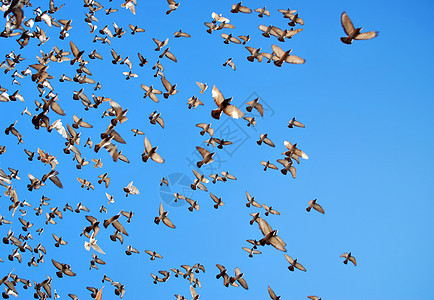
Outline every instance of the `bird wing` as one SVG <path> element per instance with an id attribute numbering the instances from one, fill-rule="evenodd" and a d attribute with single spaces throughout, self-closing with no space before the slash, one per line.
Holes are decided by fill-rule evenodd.
<path id="1" fill-rule="evenodd" d="M 314 209 L 323 214 L 325 214 L 324 210 L 319 204 L 315 203 L 313 206 Z"/>
<path id="2" fill-rule="evenodd" d="M 354 31 L 355 30 L 354 26 L 352 22 L 346 13 L 347 12 L 343 12 L 341 16 L 341 23 L 344 30 L 347 35 L 351 35 Z"/>
<path id="3" fill-rule="evenodd" d="M 274 143 L 268 138 L 265 138 L 263 142 L 268 145 L 272 147 L 275 147 Z"/>
<path id="4" fill-rule="evenodd" d="M 164 120 L 160 117 L 158 117 L 157 120 L 156 120 L 159 125 L 163 128 L 164 128 Z"/>
<path id="5" fill-rule="evenodd" d="M 272 289 L 268 286 L 268 292 L 271 298 L 271 299 L 275 300 L 278 299 L 276 295 Z"/>
<path id="6" fill-rule="evenodd" d="M 223 112 L 229 116 L 233 118 L 238 119 L 244 117 L 244 113 L 239 109 L 236 106 L 232 105 L 227 105 L 224 110 Z"/>
<path id="7" fill-rule="evenodd" d="M 63 110 L 56 101 L 53 101 L 51 104 L 51 109 L 58 114 L 64 116 L 65 114 L 65 112 Z"/>
<path id="8" fill-rule="evenodd" d="M 269 163 L 268 167 L 272 169 L 276 170 L 279 168 L 277 166 L 271 163 Z"/>
<path id="9" fill-rule="evenodd" d="M 175 226 L 170 220 L 168 217 L 166 217 L 162 220 L 164 224 L 171 228 L 175 228 Z"/>
<path id="10" fill-rule="evenodd" d="M 296 268 L 302 271 L 306 271 L 306 270 L 301 264 L 297 262 L 295 265 Z"/>
<path id="11" fill-rule="evenodd" d="M 201 147 L 197 146 L 196 147 L 196 148 L 203 157 L 204 157 L 210 154 L 211 153 L 207 150 Z"/>
<path id="12" fill-rule="evenodd" d="M 128 236 L 128 234 L 124 227 L 122 225 L 118 220 L 116 220 L 112 222 L 113 227 L 115 227 L 118 231 L 127 236 Z"/>
<path id="13" fill-rule="evenodd" d="M 366 40 L 371 39 L 377 36 L 378 34 L 378 32 L 376 31 L 368 31 L 370 32 L 366 32 L 358 34 L 354 39 L 357 40 Z"/>
<path id="14" fill-rule="evenodd" d="M 150 158 L 154 161 L 158 163 L 164 163 L 164 160 L 158 153 L 154 152 L 151 156 Z"/>
<path id="15" fill-rule="evenodd" d="M 258 217 L 257 221 L 260 229 L 264 236 L 265 236 L 271 232 L 273 231 L 270 225 L 263 219 L 259 217 Z"/>
<path id="16" fill-rule="evenodd" d="M 263 108 L 262 104 L 258 103 L 257 102 L 255 106 L 254 106 L 258 111 L 260 114 L 262 118 L 263 115 Z"/>
<path id="17" fill-rule="evenodd" d="M 305 63 L 305 59 L 299 57 L 294 55 L 288 55 L 285 60 L 287 63 L 298 64 L 303 64 Z"/>
<path id="18" fill-rule="evenodd" d="M 145 136 L 144 142 L 145 148 L 147 152 L 150 152 L 152 148 L 152 146 L 147 137 Z"/>
<path id="19" fill-rule="evenodd" d="M 241 41 L 238 39 L 234 37 L 232 37 L 231 36 L 230 41 L 237 44 L 241 44 Z"/>
<path id="20" fill-rule="evenodd" d="M 193 172 L 197 179 L 198 179 L 199 181 L 202 176 L 199 172 L 194 169 L 192 169 Z"/>
<path id="21" fill-rule="evenodd" d="M 201 90 L 205 88 L 203 87 L 205 87 L 203 83 L 199 82 L 196 82 L 196 83 Z"/>
<path id="22" fill-rule="evenodd" d="M 285 50 L 284 52 L 279 46 L 273 44 L 272 47 L 272 49 L 275 55 L 280 58 L 281 57 L 285 54 Z"/>
<path id="23" fill-rule="evenodd" d="M 256 207 L 259 208 L 261 208 L 261 205 L 257 202 L 253 200 L 251 204 Z"/>
<path id="24" fill-rule="evenodd" d="M 248 286 L 246 280 L 243 278 L 239 278 L 238 281 L 243 288 L 247 290 L 248 288 Z"/>
<path id="25" fill-rule="evenodd" d="M 60 270 L 62 270 L 63 267 L 62 264 L 61 264 L 53 259 L 52 258 L 52 262 L 55 267 Z"/>
<path id="26" fill-rule="evenodd" d="M 216 204 L 217 203 L 219 202 L 218 196 L 217 198 L 214 194 L 210 193 L 210 196 Z"/>
<path id="27" fill-rule="evenodd" d="M 271 34 L 274 36 L 278 37 L 282 36 L 284 32 L 280 28 L 273 26 L 272 27 L 270 31 L 270 35 Z"/>
<path id="28" fill-rule="evenodd" d="M 287 261 L 291 264 L 293 264 L 294 261 L 289 255 L 285 254 L 284 255 Z"/>
<path id="29" fill-rule="evenodd" d="M 159 209 L 159 213 L 161 216 L 164 212 L 163 204 L 161 202 Z"/>
<path id="30" fill-rule="evenodd" d="M 197 293 L 193 287 L 191 285 L 190 287 L 190 291 L 193 298 L 193 299 L 197 299 L 196 296 L 197 298 Z"/>
<path id="31" fill-rule="evenodd" d="M 92 247 L 93 249 L 98 252 L 102 254 L 106 254 L 105 253 L 100 247 L 100 246 L 95 243 L 92 245 Z"/>
<path id="32" fill-rule="evenodd" d="M 275 247 L 277 249 L 281 251 L 286 252 L 285 245 L 286 247 L 286 244 L 281 238 L 277 236 L 272 236 L 269 241 L 271 245 Z"/>
<path id="33" fill-rule="evenodd" d="M 225 271 L 227 269 L 225 267 L 219 264 L 216 264 L 216 265 L 221 272 Z"/>
<path id="34" fill-rule="evenodd" d="M 77 56 L 79 53 L 79 51 L 75 44 L 71 41 L 70 42 L 70 47 L 72 52 L 74 56 Z"/>
<path id="35" fill-rule="evenodd" d="M 250 13 L 253 11 L 249 8 L 244 6 L 239 6 L 239 11 L 243 13 Z"/>
<path id="36" fill-rule="evenodd" d="M 177 62 L 177 60 L 173 53 L 172 53 L 168 51 L 165 53 L 165 55 L 166 57 L 175 62 Z"/>
<path id="37" fill-rule="evenodd" d="M 166 90 L 169 91 L 171 90 L 172 86 L 165 77 L 161 77 L 161 80 Z"/>
<path id="38" fill-rule="evenodd" d="M 224 97 L 217 87 L 214 84 L 212 91 L 212 96 L 215 102 L 219 107 L 224 100 Z"/>
<path id="39" fill-rule="evenodd" d="M 272 209 L 271 208 L 270 213 L 277 215 L 280 215 L 280 212 L 276 211 L 278 210 Z"/>

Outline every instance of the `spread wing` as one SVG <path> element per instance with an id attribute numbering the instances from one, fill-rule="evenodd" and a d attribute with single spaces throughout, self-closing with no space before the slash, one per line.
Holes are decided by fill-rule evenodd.
<path id="1" fill-rule="evenodd" d="M 161 80 L 166 90 L 169 91 L 171 90 L 172 86 L 165 77 L 161 77 Z"/>
<path id="2" fill-rule="evenodd" d="M 377 36 L 378 34 L 378 32 L 376 31 L 369 31 L 371 32 L 366 32 L 358 34 L 355 38 L 355 40 L 366 40 L 371 39 Z"/>
<path id="3" fill-rule="evenodd" d="M 145 136 L 144 142 L 145 148 L 147 152 L 150 152 L 152 148 L 152 146 L 147 137 Z"/>
<path id="4" fill-rule="evenodd" d="M 344 30 L 347 35 L 351 35 L 354 31 L 355 30 L 354 26 L 352 22 L 346 13 L 347 12 L 343 12 L 341 16 L 341 23 Z"/>
<path id="5" fill-rule="evenodd" d="M 210 193 L 210 196 L 216 204 L 217 203 L 219 202 L 218 196 L 217 198 L 214 194 Z"/>
<path id="6" fill-rule="evenodd" d="M 295 267 L 302 271 L 306 272 L 306 270 L 301 264 L 297 262 L 295 265 Z"/>
<path id="7" fill-rule="evenodd" d="M 229 116 L 233 118 L 238 119 L 244 117 L 244 113 L 239 109 L 236 106 L 232 105 L 227 105 L 223 112 Z"/>
<path id="8" fill-rule="evenodd" d="M 165 53 L 166 57 L 175 62 L 177 62 L 177 60 L 173 53 L 172 53 L 168 51 Z"/>
<path id="9" fill-rule="evenodd" d="M 265 236 L 271 232 L 273 231 L 270 225 L 263 219 L 259 217 L 257 220 L 259 227 L 263 234 Z"/>
<path id="10" fill-rule="evenodd" d="M 62 270 L 62 264 L 61 264 L 58 262 L 52 259 L 52 262 L 55 267 L 60 270 Z"/>
<path id="11" fill-rule="evenodd" d="M 325 213 L 323 208 L 318 204 L 315 203 L 313 206 L 314 209 L 323 214 Z"/>
<path id="12" fill-rule="evenodd" d="M 283 56 L 285 52 L 278 46 L 273 44 L 272 47 L 272 49 L 275 55 L 279 57 L 279 58 Z"/>
<path id="13" fill-rule="evenodd" d="M 164 159 L 157 153 L 155 152 L 151 155 L 151 159 L 156 162 L 159 163 L 164 163 Z"/>
<path id="14" fill-rule="evenodd" d="M 239 280 L 238 278 L 238 281 L 241 285 L 243 288 L 247 290 L 248 288 L 248 286 L 246 280 L 244 278 L 240 278 Z"/>
<path id="15" fill-rule="evenodd" d="M 79 53 L 79 51 L 75 44 L 71 41 L 70 42 L 70 47 L 72 52 L 74 56 L 77 56 Z"/>
<path id="16" fill-rule="evenodd" d="M 164 224 L 171 228 L 175 228 L 175 226 L 168 217 L 166 217 L 162 220 Z"/>
<path id="17" fill-rule="evenodd" d="M 305 63 L 305 60 L 304 59 L 294 55 L 288 55 L 285 60 L 288 63 L 297 64 L 301 64 Z"/>
<path id="18" fill-rule="evenodd" d="M 281 238 L 277 236 L 274 236 L 270 238 L 270 244 L 276 248 L 277 249 L 281 251 L 286 252 L 287 250 L 285 248 L 286 244 Z"/>
<path id="19" fill-rule="evenodd" d="M 215 102 L 218 106 L 224 101 L 224 97 L 217 87 L 214 84 L 212 91 L 212 96 Z"/>
<path id="20" fill-rule="evenodd" d="M 202 176 L 199 172 L 194 169 L 192 169 L 193 172 L 197 179 L 200 179 Z"/>
<path id="21" fill-rule="evenodd" d="M 203 157 L 204 157 L 210 154 L 211 153 L 207 150 L 201 147 L 197 146 L 196 147 L 196 148 Z"/>
<path id="22" fill-rule="evenodd" d="M 271 298 L 271 299 L 275 300 L 278 299 L 276 295 L 272 289 L 268 286 L 268 292 Z"/>

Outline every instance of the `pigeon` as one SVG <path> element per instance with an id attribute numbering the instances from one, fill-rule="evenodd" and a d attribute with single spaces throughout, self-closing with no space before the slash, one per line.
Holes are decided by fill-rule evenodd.
<path id="1" fill-rule="evenodd" d="M 354 40 L 366 40 L 374 38 L 378 35 L 378 31 L 372 31 L 361 33 L 362 27 L 355 29 L 355 28 L 352 22 L 345 11 L 341 15 L 341 23 L 343 28 L 345 32 L 348 36 L 346 37 L 341 37 L 340 39 L 343 43 L 348 44 L 352 44 L 353 39 Z"/>

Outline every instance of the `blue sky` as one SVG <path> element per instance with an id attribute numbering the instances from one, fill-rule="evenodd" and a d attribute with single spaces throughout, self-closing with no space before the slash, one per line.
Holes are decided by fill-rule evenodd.
<path id="1" fill-rule="evenodd" d="M 167 1 L 138 2 L 135 15 L 120 7 L 121 1 L 104 1 L 100 4 L 120 10 L 107 16 L 102 10 L 96 13 L 98 30 L 114 21 L 128 31 L 121 39 L 113 38 L 111 45 L 95 43 L 84 20 L 86 10 L 80 1 L 71 1 L 53 15 L 57 19 L 73 19 L 70 36 L 63 41 L 58 39 L 60 29 L 36 22 L 52 38 L 39 48 L 34 39 L 21 51 L 14 38 L 2 39 L 1 58 L 12 49 L 27 59 L 16 66 L 19 72 L 35 62 L 40 49 L 47 53 L 55 46 L 68 51 L 72 40 L 86 57 L 95 48 L 103 57 L 104 61 L 90 60 L 91 78 L 101 82 L 102 89 L 94 93 L 93 86 L 57 81 L 62 73 L 74 77 L 76 65 L 50 63 L 49 73 L 55 77 L 51 81 L 66 116 L 49 113 L 50 122 L 61 117 L 63 124 L 71 123 L 74 114 L 93 125 L 92 129 L 80 128 L 82 139 L 79 148 L 86 159 L 101 158 L 104 166 L 97 170 L 90 164 L 77 171 L 71 155 L 63 154 L 64 140 L 58 133 L 33 129 L 30 117 L 19 113 L 26 107 L 33 113 L 38 91 L 29 77 L 18 79 L 22 86 L 12 85 L 11 73 L 1 75 L 1 85 L 12 93 L 18 88 L 26 102 L 0 103 L 0 145 L 6 145 L 7 151 L 0 156 L 0 168 L 7 172 L 8 167 L 19 169 L 20 181 L 13 181 L 20 200 L 25 199 L 33 205 L 23 218 L 35 224 L 30 230 L 34 238 L 30 245 L 44 244 L 47 250 L 44 264 L 28 268 L 31 253 L 23 252 L 23 263 L 11 262 L 6 257 L 14 250 L 10 244 L 0 247 L 2 277 L 12 270 L 21 277 L 41 282 L 47 274 L 53 278 L 53 288 L 65 299 L 69 292 L 88 300 L 87 286 L 101 287 L 105 285 L 103 299 L 116 299 L 113 286 L 100 282 L 104 274 L 126 286 L 125 299 L 174 299 L 173 294 L 181 294 L 190 299 L 189 281 L 172 276 L 166 283 L 153 284 L 150 273 L 200 262 L 207 271 L 198 275 L 203 287 L 196 289 L 203 299 L 268 299 L 267 285 L 284 299 L 302 299 L 314 294 L 326 299 L 433 299 L 433 214 L 430 208 L 433 198 L 433 94 L 434 42 L 432 35 L 434 6 L 430 1 L 394 2 L 393 6 L 385 2 L 332 1 L 316 3 L 289 3 L 290 9 L 297 9 L 305 24 L 301 33 L 283 43 L 274 38 L 265 39 L 257 28 L 261 24 L 287 28 L 287 22 L 277 10 L 289 7 L 285 1 L 243 1 L 251 9 L 266 5 L 272 16 L 261 19 L 255 14 L 230 14 L 231 1 L 200 3 L 196 1 L 182 1 L 179 9 L 166 16 Z M 113 162 L 107 151 L 96 152 L 82 147 L 89 135 L 95 143 L 110 121 L 100 118 L 108 103 L 86 112 L 80 102 L 72 100 L 73 92 L 82 88 L 90 99 L 92 93 L 111 98 L 128 110 L 128 121 L 115 128 L 128 144 L 118 146 L 132 163 Z M 199 169 L 208 176 L 211 172 L 230 171 L 238 180 L 206 185 L 210 191 L 226 203 L 216 211 L 208 192 L 187 190 L 194 177 L 190 161 L 198 161 L 196 146 L 202 145 L 208 136 L 200 136 L 196 123 L 212 123 L 216 135 L 235 142 L 216 153 L 216 161 Z M 88 270 L 92 254 L 84 249 L 85 238 L 79 236 L 89 214 L 102 221 L 122 210 L 136 212 L 129 225 L 122 216 L 121 222 L 129 233 L 122 245 L 109 239 L 113 228 L 102 228 L 96 238 L 106 254 L 98 256 L 108 263 L 97 270 Z M 289 272 L 283 253 L 270 246 L 260 247 L 261 254 L 251 258 L 240 248 L 249 246 L 245 239 L 263 238 L 257 224 L 249 226 L 250 214 L 259 211 L 287 244 L 287 254 L 298 259 L 308 272 Z M 270 52 L 273 43 L 307 60 L 304 65 L 284 65 L 280 68 L 270 64 L 247 61 L 248 51 L 241 45 L 223 44 L 221 32 L 252 36 L 247 45 Z M 210 93 L 213 84 L 247 114 L 244 103 L 258 96 L 265 109 L 264 117 L 257 117 L 256 128 L 246 127 L 246 120 L 234 120 L 223 114 L 220 120 L 211 119 L 210 111 L 216 107 Z M 152 38 L 163 40 L 168 37 L 171 52 L 179 59 L 177 63 L 162 58 L 164 74 L 172 84 L 177 83 L 178 93 L 157 103 L 143 97 L 142 83 L 164 91 L 160 78 L 154 78 L 152 67 L 159 57 Z M 38 147 L 56 156 L 63 190 L 50 183 L 30 193 L 26 188 L 28 172 L 40 178 L 50 170 L 38 161 L 28 162 L 23 148 L 36 151 Z M 298 165 L 296 180 L 275 170 L 263 171 L 260 160 L 276 161 L 286 149 L 282 143 L 286 140 L 295 143 L 310 156 Z M 34 210 L 43 194 L 53 200 L 43 209 L 82 202 L 90 209 L 90 213 L 65 212 L 56 225 L 45 225 L 45 216 L 36 217 Z M 376 39 L 345 45 L 338 39 L 344 35 L 340 22 L 341 11 L 346 11 L 356 27 L 380 31 Z M 217 264 L 224 265 L 232 275 L 236 266 L 241 268 L 250 290 L 223 286 L 222 279 L 216 280 Z M 132 128 L 140 128 L 165 160 L 164 164 L 141 161 L 144 136 L 133 137 Z M 213 10 L 229 18 L 235 29 L 206 33 L 203 23 L 210 21 Z M 112 65 L 111 48 L 124 57 L 129 56 L 139 77 L 126 81 L 122 72 L 128 71 L 126 65 Z M 186 192 L 201 205 L 199 211 L 189 212 L 186 205 L 175 206 L 167 195 Z M 261 204 L 271 205 L 282 214 L 265 217 L 263 209 L 246 208 L 246 190 Z M 7 197 L 2 195 L 0 214 L 11 221 L 16 237 L 21 233 L 18 211 L 12 219 Z M 51 259 L 70 264 L 77 277 L 57 278 Z M 153 223 L 161 201 L 175 226 L 175 230 Z M 15 121 L 25 143 L 18 145 L 15 137 L 3 135 L 3 130 Z M 166 128 L 150 124 L 147 116 L 155 110 L 161 112 Z M 338 255 L 350 251 L 356 256 L 358 266 L 344 265 Z M 126 197 L 122 189 L 133 179 L 141 194 Z M 316 197 L 326 214 L 305 210 L 308 201 Z M 193 110 L 187 109 L 187 99 L 196 95 L 205 105 Z M 277 147 L 255 144 L 261 133 L 267 133 Z M 95 187 L 94 192 L 81 189 L 76 177 L 87 178 Z M 97 184 L 98 176 L 107 171 L 111 180 L 109 189 Z M 150 261 L 144 250 L 155 250 L 163 256 L 162 260 Z M 63 236 L 67 244 L 56 249 L 51 233 Z M 288 129 L 287 124 L 294 116 L 307 127 Z M 131 36 L 127 24 L 136 24 L 147 31 Z M 202 96 L 194 81 L 207 82 L 210 87 Z M 172 37 L 179 28 L 192 35 L 190 39 Z M 19 299 L 29 299 L 34 290 L 24 291 L 19 284 Z M 142 253 L 125 256 L 126 245 L 132 245 Z M 138 66 L 137 51 L 150 62 L 142 68 Z M 160 189 L 159 182 L 163 176 L 171 180 L 169 187 Z M 235 63 L 236 71 L 222 65 L 230 56 Z M 115 196 L 115 203 L 107 205 L 105 191 Z M 1 225 L 0 234 L 5 237 L 11 225 Z M 108 215 L 97 212 L 103 203 L 108 209 Z M 33 16 L 31 8 L 25 8 L 26 19 Z M 46 228 L 40 237 L 35 231 L 40 227 Z M 40 9 L 49 9 L 47 0 Z"/>

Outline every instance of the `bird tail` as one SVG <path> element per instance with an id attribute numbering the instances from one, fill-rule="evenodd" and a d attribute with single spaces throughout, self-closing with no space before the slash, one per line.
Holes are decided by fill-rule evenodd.
<path id="1" fill-rule="evenodd" d="M 343 43 L 348 44 L 352 44 L 352 39 L 348 37 L 341 37 L 340 39 Z"/>
<path id="2" fill-rule="evenodd" d="M 212 110 L 211 115 L 214 119 L 220 119 L 221 114 L 222 112 L 220 108 L 219 108 Z"/>
<path id="3" fill-rule="evenodd" d="M 274 63 L 277 67 L 281 67 L 283 62 L 284 61 L 278 60 L 276 61 L 274 61 Z"/>

